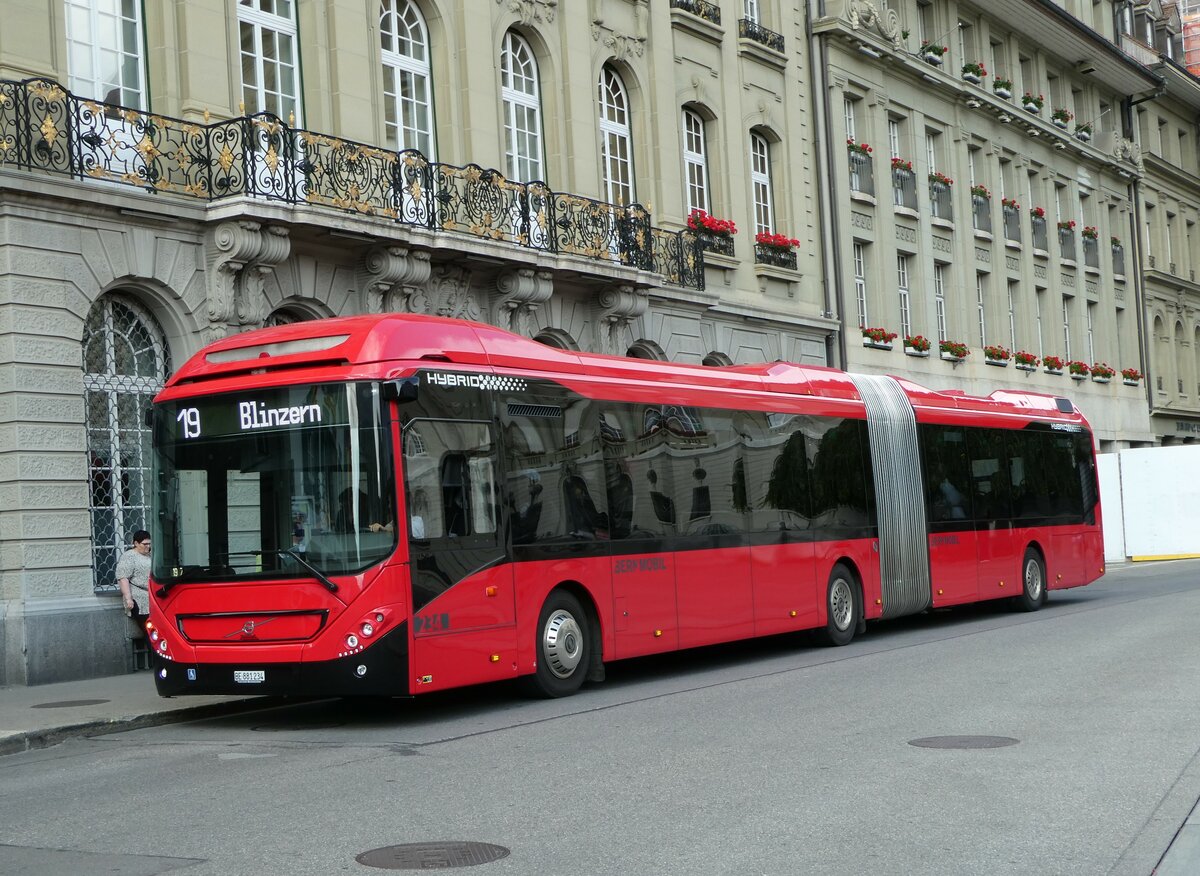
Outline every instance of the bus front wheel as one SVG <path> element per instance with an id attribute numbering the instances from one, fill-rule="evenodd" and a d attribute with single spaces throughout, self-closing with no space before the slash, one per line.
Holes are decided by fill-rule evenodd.
<path id="1" fill-rule="evenodd" d="M 536 646 L 536 671 L 529 679 L 530 692 L 543 697 L 561 697 L 575 693 L 581 686 L 589 669 L 591 658 L 590 624 L 583 607 L 575 596 L 563 590 L 556 590 L 550 594 L 539 615 Z"/>
<path id="2" fill-rule="evenodd" d="M 1030 547 L 1026 550 L 1022 566 L 1022 592 L 1015 600 L 1018 608 L 1025 611 L 1035 611 L 1041 608 L 1047 599 L 1045 567 L 1040 555 L 1036 549 Z"/>
<path id="3" fill-rule="evenodd" d="M 848 644 L 854 637 L 860 618 L 860 613 L 856 579 L 846 566 L 840 563 L 832 569 L 827 589 L 827 623 L 823 635 L 829 645 L 840 646 Z"/>

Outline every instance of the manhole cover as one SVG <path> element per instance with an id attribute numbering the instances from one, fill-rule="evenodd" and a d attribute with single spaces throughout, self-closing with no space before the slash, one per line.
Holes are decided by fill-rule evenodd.
<path id="1" fill-rule="evenodd" d="M 478 842 L 431 842 L 388 846 L 364 852 L 356 857 L 357 862 L 372 867 L 397 870 L 411 869 L 415 870 L 444 869 L 471 866 L 493 862 L 509 855 L 510 849 L 497 845 Z"/>
<path id="2" fill-rule="evenodd" d="M 82 699 L 80 700 L 72 700 L 43 703 L 32 705 L 31 708 L 40 709 L 78 707 L 104 704 L 111 701 L 107 699 Z"/>
<path id="3" fill-rule="evenodd" d="M 299 722 L 297 723 L 283 723 L 265 724 L 252 727 L 251 730 L 257 732 L 279 732 L 325 730 L 339 728 L 345 726 L 343 722 Z"/>
<path id="4" fill-rule="evenodd" d="M 911 740 L 908 744 L 919 747 L 946 749 L 983 749 L 998 748 L 1018 744 L 1019 740 L 1011 737 L 980 735 L 951 735 L 930 737 Z"/>

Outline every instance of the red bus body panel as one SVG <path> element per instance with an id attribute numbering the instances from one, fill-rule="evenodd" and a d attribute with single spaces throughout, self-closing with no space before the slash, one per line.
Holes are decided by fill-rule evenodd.
<path id="1" fill-rule="evenodd" d="M 835 564 L 847 564 L 861 583 L 864 619 L 884 617 L 878 542 L 872 538 L 787 543 L 500 563 L 473 573 L 413 612 L 410 570 L 402 525 L 393 559 L 364 574 L 337 579 L 337 594 L 308 579 L 260 583 L 181 584 L 151 600 L 151 621 L 169 640 L 168 661 L 190 664 L 326 663 L 367 651 L 385 632 L 402 627 L 408 650 L 404 689 L 416 693 L 513 678 L 536 670 L 538 614 L 549 593 L 560 586 L 574 590 L 594 613 L 604 660 L 620 659 L 751 637 L 824 627 L 826 583 Z M 198 353 L 173 375 L 157 401 L 289 384 L 402 378 L 428 368 L 551 380 L 588 398 L 862 419 L 867 413 L 851 378 L 835 369 L 779 363 L 715 368 L 578 353 L 550 348 L 490 326 L 438 318 L 391 314 L 298 323 L 226 338 Z M 1045 558 L 1049 590 L 1084 585 L 1104 574 L 1099 507 L 1094 525 L 1001 529 L 929 534 L 928 545 L 932 606 L 942 607 L 1020 594 L 1024 549 L 1033 545 Z M 985 399 L 934 391 L 898 377 L 920 423 L 1010 425 L 1016 429 L 1029 422 L 1064 422 L 1088 428 L 1079 412 L 1063 413 L 1052 396 L 1000 391 Z M 271 352 L 318 338 L 319 351 Z M 404 488 L 398 483 L 396 501 L 403 520 Z M 376 627 L 371 637 L 360 635 L 363 622 Z M 360 641 L 355 649 L 346 644 L 357 629 Z"/>

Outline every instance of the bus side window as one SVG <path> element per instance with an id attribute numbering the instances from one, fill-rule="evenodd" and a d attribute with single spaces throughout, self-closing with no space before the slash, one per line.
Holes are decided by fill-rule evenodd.
<path id="1" fill-rule="evenodd" d="M 468 518 L 467 469 L 465 456 L 460 453 L 450 453 L 443 458 L 441 466 L 441 479 L 442 503 L 445 513 L 445 534 L 449 536 L 462 536 L 468 534 Z"/>

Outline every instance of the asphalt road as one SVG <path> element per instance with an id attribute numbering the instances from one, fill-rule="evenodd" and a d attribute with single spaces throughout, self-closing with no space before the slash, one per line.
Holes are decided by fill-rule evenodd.
<path id="1" fill-rule="evenodd" d="M 6 873 L 237 874 L 381 873 L 354 860 L 362 852 L 396 844 L 462 841 L 495 844 L 511 852 L 505 857 L 461 872 L 489 874 L 1150 874 L 1200 797 L 1200 705 L 1198 701 L 1200 561 L 1118 567 L 1092 587 L 1055 595 L 1041 612 L 1022 615 L 998 603 L 878 624 L 849 646 L 832 650 L 792 636 L 611 665 L 607 682 L 566 700 L 531 702 L 507 686 L 446 693 L 412 701 L 303 703 L 236 716 L 77 740 L 0 760 L 0 870 Z M 949 737 L 950 748 L 913 745 L 931 737 Z"/>

